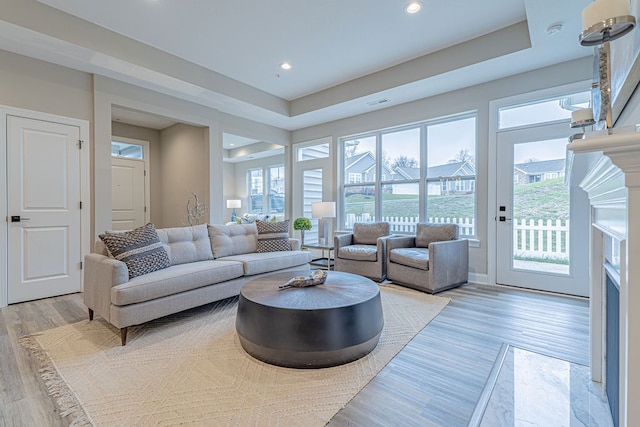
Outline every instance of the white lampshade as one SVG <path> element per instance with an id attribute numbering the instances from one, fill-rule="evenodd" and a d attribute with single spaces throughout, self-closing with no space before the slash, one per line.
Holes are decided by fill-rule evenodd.
<path id="1" fill-rule="evenodd" d="M 241 206 L 241 200 L 231 199 L 229 200 L 227 200 L 226 205 L 227 203 L 227 208 L 233 209 L 242 207 Z"/>
<path id="2" fill-rule="evenodd" d="M 584 8 L 582 12 L 582 30 L 587 30 L 595 24 L 617 17 L 629 15 L 630 13 L 628 0 L 596 0 Z"/>
<path id="3" fill-rule="evenodd" d="M 313 202 L 311 204 L 312 218 L 332 218 L 336 216 L 336 202 Z"/>

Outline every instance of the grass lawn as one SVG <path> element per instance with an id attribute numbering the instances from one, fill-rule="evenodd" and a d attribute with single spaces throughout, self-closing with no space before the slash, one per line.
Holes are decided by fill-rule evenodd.
<path id="1" fill-rule="evenodd" d="M 516 186 L 514 193 L 514 218 L 565 220 L 569 218 L 568 196 L 570 192 L 564 183 L 564 177 L 537 183 Z M 474 218 L 475 194 L 454 194 L 452 195 L 428 196 L 428 217 Z M 419 208 L 417 195 L 395 194 L 384 194 L 382 204 L 383 217 L 412 217 L 418 215 Z M 365 213 L 369 213 L 373 216 L 375 209 L 375 196 L 353 194 L 346 197 L 345 212 L 359 216 Z"/>

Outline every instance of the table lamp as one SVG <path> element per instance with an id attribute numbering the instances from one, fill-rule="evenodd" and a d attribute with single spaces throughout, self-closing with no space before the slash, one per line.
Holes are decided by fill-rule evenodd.
<path id="1" fill-rule="evenodd" d="M 231 220 L 231 222 L 235 222 L 236 216 L 236 208 L 241 208 L 241 200 L 233 199 L 229 199 L 231 200 L 227 200 L 227 208 L 228 208 L 232 209 Z"/>
<path id="2" fill-rule="evenodd" d="M 328 227 L 327 218 L 334 218 L 336 215 L 336 202 L 313 202 L 311 204 L 312 218 L 318 218 L 318 240 L 320 245 L 326 245 L 328 241 Z"/>

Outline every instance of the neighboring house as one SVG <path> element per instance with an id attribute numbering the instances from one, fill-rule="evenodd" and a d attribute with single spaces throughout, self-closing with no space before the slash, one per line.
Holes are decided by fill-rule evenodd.
<path id="1" fill-rule="evenodd" d="M 352 156 L 345 159 L 345 183 L 350 184 L 366 183 L 375 181 L 376 171 L 376 161 L 375 157 L 371 152 L 367 151 L 367 152 Z M 388 166 L 383 164 L 382 176 L 382 180 L 393 180 L 394 173 Z M 350 191 L 350 193 L 359 192 L 361 191 Z"/>
<path id="2" fill-rule="evenodd" d="M 554 159 L 556 160 L 538 161 L 533 161 L 517 164 L 514 165 L 514 185 L 526 184 L 544 181 L 565 176 L 565 159 Z"/>
<path id="3" fill-rule="evenodd" d="M 467 177 L 475 177 L 475 169 L 474 165 L 466 161 L 461 162 L 450 162 L 446 164 L 429 167 L 427 170 L 428 190 L 428 195 L 440 195 L 462 193 L 471 193 L 475 192 L 475 180 L 467 180 L 462 178 Z M 405 180 L 418 179 L 420 176 L 420 168 L 396 167 L 394 176 L 396 180 Z M 406 187 L 399 187 L 397 192 L 394 188 L 394 193 L 417 194 L 417 188 L 410 188 Z"/>

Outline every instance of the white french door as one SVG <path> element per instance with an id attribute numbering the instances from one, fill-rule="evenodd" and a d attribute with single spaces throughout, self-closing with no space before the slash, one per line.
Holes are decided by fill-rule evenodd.
<path id="1" fill-rule="evenodd" d="M 294 147 L 293 157 L 292 192 L 293 196 L 292 211 L 293 217 L 306 217 L 311 220 L 313 228 L 305 233 L 304 244 L 318 244 L 318 218 L 312 218 L 311 202 L 334 201 L 332 173 L 333 175 L 331 140 L 327 138 L 322 139 L 299 144 Z M 333 243 L 332 232 L 334 228 L 330 225 L 328 245 Z M 299 237 L 298 232 L 294 232 L 295 237 Z"/>
<path id="2" fill-rule="evenodd" d="M 8 213 L 7 272 L 7 303 L 13 303 L 81 291 L 81 266 L 82 256 L 81 233 L 81 152 L 79 145 L 81 130 L 78 126 L 28 118 L 7 115 L 6 123 L 7 141 L 7 206 Z"/>
<path id="3" fill-rule="evenodd" d="M 588 273 L 589 269 L 588 246 L 589 203 L 585 194 L 579 187 L 569 187 L 565 182 L 565 171 L 567 138 L 571 131 L 567 123 L 558 122 L 503 131 L 497 133 L 497 204 L 495 214 L 497 223 L 496 283 L 580 296 L 588 296 Z"/>

